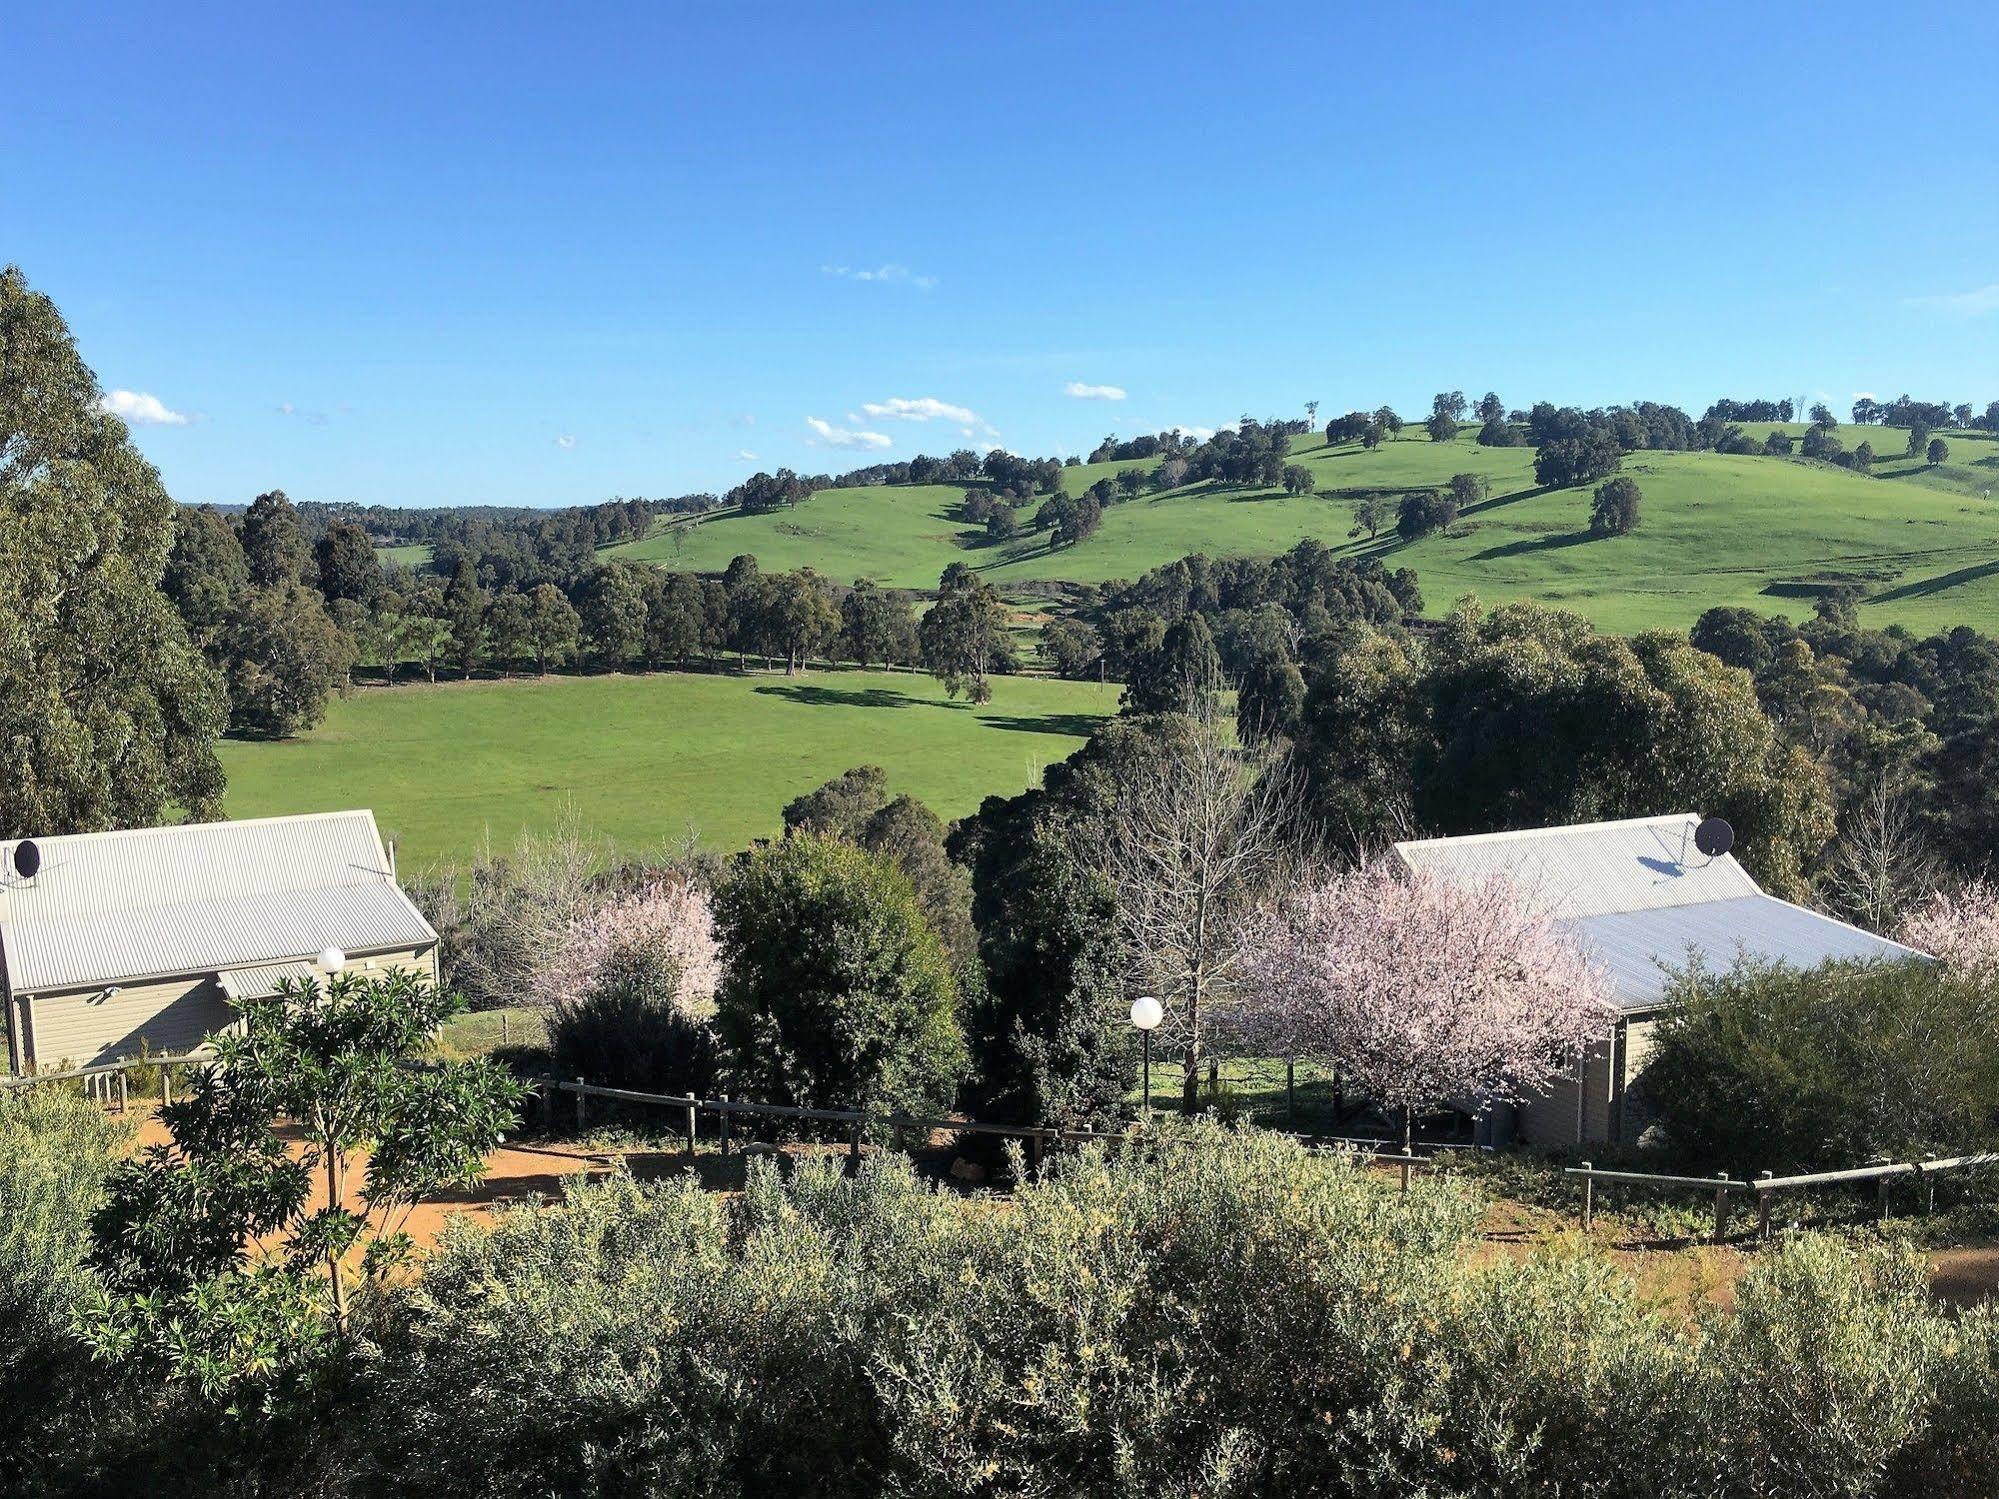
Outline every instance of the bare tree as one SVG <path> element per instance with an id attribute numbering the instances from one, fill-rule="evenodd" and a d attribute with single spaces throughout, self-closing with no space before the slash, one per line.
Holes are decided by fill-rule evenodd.
<path id="1" fill-rule="evenodd" d="M 1216 1012 L 1234 1000 L 1252 946 L 1257 909 L 1309 860 L 1297 777 L 1281 752 L 1241 748 L 1214 712 L 1188 720 L 1187 734 L 1124 775 L 1105 821 L 1097 851 L 1099 867 L 1115 894 L 1118 946 L 1130 986 L 1158 997 L 1166 1013 L 1160 1032 L 1183 1056 L 1183 1106 L 1191 1113 L 1197 1105 L 1198 1074 Z"/>
<path id="2" fill-rule="evenodd" d="M 1905 914 L 1935 892 L 1939 870 L 1934 857 L 1923 838 L 1919 818 L 1907 799 L 1896 793 L 1885 777 L 1877 779 L 1849 810 L 1826 876 L 1826 890 L 1835 908 L 1870 930 L 1883 933 L 1893 929 Z"/>

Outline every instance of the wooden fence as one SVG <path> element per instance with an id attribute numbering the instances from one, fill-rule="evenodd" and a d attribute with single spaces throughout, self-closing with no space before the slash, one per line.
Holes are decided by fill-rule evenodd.
<path id="1" fill-rule="evenodd" d="M 119 1112 L 124 1113 L 129 1105 L 129 1074 L 133 1069 L 148 1066 L 159 1068 L 162 1104 L 172 1103 L 172 1068 L 207 1063 L 211 1058 L 202 1054 L 127 1059 L 85 1067 L 0 1077 L 0 1092 L 22 1090 L 53 1083 L 81 1080 L 87 1097 L 107 1107 L 115 1100 Z"/>
<path id="2" fill-rule="evenodd" d="M 1913 1162 L 1882 1163 L 1835 1171 L 1777 1176 L 1767 1170 L 1751 1180 L 1732 1179 L 1725 1172 L 1709 1178 L 1595 1168 L 1588 1159 L 1563 1173 L 1583 1182 L 1583 1225 L 1586 1232 L 1592 1226 L 1597 1184 L 1637 1186 L 1642 1188 L 1712 1192 L 1714 1213 L 1713 1242 L 1721 1243 L 1726 1236 L 1731 1196 L 1756 1195 L 1759 1234 L 1767 1238 L 1771 1231 L 1772 1202 L 1781 1193 L 1874 1181 L 1877 1187 L 1878 1217 L 1885 1221 L 1890 1215 L 1889 1187 L 1893 1181 L 1910 1177 L 1927 1185 L 1927 1212 L 1935 1213 L 1935 1181 L 1942 1176 L 1999 1165 L 1999 1153 L 1985 1153 Z"/>
<path id="3" fill-rule="evenodd" d="M 588 1100 L 593 1098 L 665 1108 L 679 1113 L 684 1155 L 693 1160 L 703 1113 L 715 1117 L 719 1153 L 726 1159 L 734 1146 L 733 1120 L 741 1116 L 844 1125 L 850 1160 L 858 1163 L 864 1139 L 872 1128 L 886 1132 L 899 1150 L 907 1150 L 911 1133 L 926 1138 L 933 1132 L 995 1136 L 1023 1140 L 1029 1167 L 1037 1167 L 1050 1145 L 1128 1141 L 1126 1132 L 993 1123 L 940 1116 L 934 1117 L 868 1110 L 807 1108 L 757 1103 L 723 1096 L 710 1100 L 616 1088 L 548 1076 L 537 1085 L 544 1120 L 554 1122 L 558 1095 L 567 1094 L 575 1099 L 575 1125 L 580 1132 L 588 1127 Z M 1380 1164 L 1398 1167 L 1402 1191 L 1408 1191 L 1412 1173 L 1431 1158 L 1411 1151 L 1387 1151 L 1381 1138 L 1357 1136 L 1286 1135 L 1306 1147 L 1352 1150 Z M 1475 1148 L 1458 1144 L 1432 1146 L 1433 1151 Z"/>

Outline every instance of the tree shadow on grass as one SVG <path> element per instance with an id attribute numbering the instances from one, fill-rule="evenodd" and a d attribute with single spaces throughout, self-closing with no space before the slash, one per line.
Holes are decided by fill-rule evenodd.
<path id="1" fill-rule="evenodd" d="M 926 699 L 918 698 L 897 690 L 879 687 L 852 689 L 800 682 L 762 684 L 752 689 L 756 694 L 782 697 L 802 704 L 818 706 L 839 706 L 876 709 L 894 709 L 938 705 Z"/>
<path id="2" fill-rule="evenodd" d="M 983 722 L 988 726 L 1005 730 L 1048 735 L 1052 734 L 1086 739 L 1103 720 L 1101 716 L 1078 713 L 1049 713 L 1040 715 L 988 715 Z"/>
<path id="3" fill-rule="evenodd" d="M 1934 595 L 1999 573 L 1999 559 L 1958 569 L 1951 572 L 1916 581 L 1870 596 L 1868 603 L 1884 603 Z"/>
<path id="4" fill-rule="evenodd" d="M 1471 557 L 1473 561 L 1498 560 L 1571 547 L 1599 539 L 1589 530 L 1577 532 L 1523 539 L 1477 552 Z"/>

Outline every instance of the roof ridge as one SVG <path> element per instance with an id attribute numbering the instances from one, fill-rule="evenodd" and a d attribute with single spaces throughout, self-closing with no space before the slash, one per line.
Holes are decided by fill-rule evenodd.
<path id="1" fill-rule="evenodd" d="M 1425 848 L 1445 844 L 1458 846 L 1617 829 L 1660 826 L 1675 826 L 1700 820 L 1697 813 L 1681 812 L 1628 818 L 1520 829 L 1506 829 L 1473 834 L 1447 835 L 1397 841 L 1391 846 L 1397 850 Z"/>
<path id="2" fill-rule="evenodd" d="M 208 830 L 244 829 L 284 823 L 289 824 L 350 818 L 364 818 L 374 825 L 374 814 L 372 808 L 350 808 L 337 810 L 239 819 L 224 818 L 213 821 L 156 824 L 148 827 L 103 829 L 77 833 L 40 835 L 28 834 L 18 838 L 0 840 L 0 847 L 10 847 L 21 842 L 33 842 L 39 845 L 53 845 L 118 838 L 126 838 L 166 834 L 193 834 Z"/>

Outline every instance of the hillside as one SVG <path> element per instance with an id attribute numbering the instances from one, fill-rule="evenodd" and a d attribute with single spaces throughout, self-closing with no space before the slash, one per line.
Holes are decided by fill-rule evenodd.
<path id="1" fill-rule="evenodd" d="M 1882 455 L 1871 478 L 1800 459 L 1657 452 L 1633 453 L 1623 467 L 1644 489 L 1643 524 L 1630 538 L 1592 540 L 1587 531 L 1588 489 L 1536 490 L 1531 448 L 1481 449 L 1467 433 L 1449 444 L 1433 444 L 1415 427 L 1372 452 L 1310 436 L 1295 439 L 1291 459 L 1312 469 L 1320 488 L 1313 496 L 1192 486 L 1110 508 L 1097 534 L 1074 548 L 1052 553 L 1038 536 L 995 545 L 952 515 L 963 490 L 948 485 L 825 490 L 791 511 L 753 517 L 724 512 L 613 551 L 670 567 L 711 571 L 750 551 L 769 569 L 810 565 L 840 582 L 863 575 L 897 586 L 928 589 L 951 561 L 969 561 L 997 584 L 1046 580 L 1089 582 L 1134 575 L 1188 553 L 1272 553 L 1310 535 L 1341 551 L 1415 569 L 1433 613 L 1467 590 L 1489 599 L 1534 598 L 1580 610 L 1607 628 L 1680 627 L 1714 604 L 1737 604 L 1772 612 L 1803 612 L 1813 584 L 1852 580 L 1869 590 L 1868 619 L 1927 631 L 1962 622 L 1990 628 L 1999 620 L 1999 498 L 1999 441 L 1984 433 L 1948 432 L 1952 460 L 1937 469 L 1901 456 L 1907 433 L 1885 427 L 1846 427 L 1840 431 L 1847 448 L 1869 440 Z M 1349 540 L 1351 500 L 1360 493 L 1438 486 L 1459 470 L 1488 478 L 1492 495 L 1449 532 L 1416 542 Z M 1124 466 L 1105 463 L 1066 471 L 1072 494 Z"/>
<path id="2" fill-rule="evenodd" d="M 999 678 L 993 701 L 981 707 L 947 699 L 937 682 L 923 675 L 815 670 L 801 677 L 679 674 L 590 676 L 365 689 L 330 703 L 325 724 L 293 741 L 223 741 L 228 816 L 242 817 L 372 806 L 410 869 L 440 860 L 463 863 L 487 840 L 505 850 L 522 827 L 547 828 L 572 808 L 585 825 L 630 852 L 695 835 L 705 847 L 730 852 L 778 831 L 785 802 L 858 763 L 881 764 L 894 791 L 914 794 L 949 819 L 971 812 L 986 795 L 1017 793 L 1078 746 L 1097 717 L 1116 710 L 1119 688 L 1039 679 Z"/>

